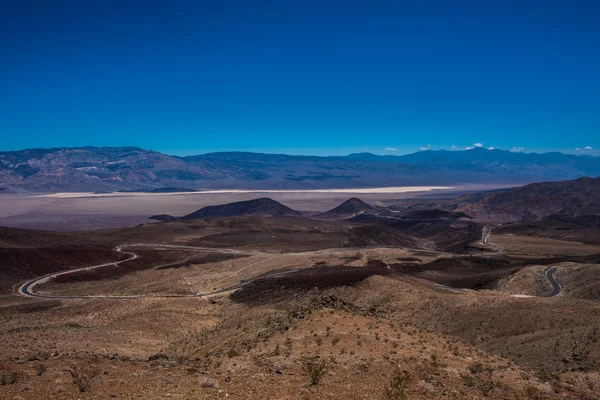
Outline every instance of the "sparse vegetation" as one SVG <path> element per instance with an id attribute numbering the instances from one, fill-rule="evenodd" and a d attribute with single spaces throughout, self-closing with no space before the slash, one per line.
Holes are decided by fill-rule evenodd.
<path id="1" fill-rule="evenodd" d="M 529 385 L 524 390 L 523 395 L 524 399 L 522 400 L 549 400 L 549 397 L 544 394 L 537 388 L 533 386 Z"/>
<path id="2" fill-rule="evenodd" d="M 92 382 L 95 377 L 99 375 L 99 371 L 95 369 L 85 369 L 81 368 L 74 364 L 69 370 L 70 374 L 71 374 L 73 383 L 76 387 L 78 391 L 82 393 L 87 391 L 91 389 Z"/>
<path id="3" fill-rule="evenodd" d="M 42 376 L 47 370 L 47 366 L 43 364 L 36 364 L 34 368 L 35 368 L 36 374 L 38 376 Z"/>
<path id="4" fill-rule="evenodd" d="M 236 357 L 240 355 L 240 353 L 238 349 L 234 348 L 230 348 L 227 352 L 227 356 L 230 358 Z"/>
<path id="5" fill-rule="evenodd" d="M 321 382 L 322 378 L 326 375 L 329 369 L 329 363 L 325 360 L 318 357 L 313 357 L 304 361 L 304 369 L 308 376 L 311 385 L 317 385 Z"/>
<path id="6" fill-rule="evenodd" d="M 8 385 L 17 383 L 21 378 L 22 377 L 22 373 L 17 371 L 9 370 L 2 370 L 0 373 L 0 384 L 3 385 Z"/>
<path id="7" fill-rule="evenodd" d="M 409 372 L 405 371 L 397 370 L 394 374 L 388 386 L 384 389 L 383 400 L 404 400 L 408 398 L 406 394 L 408 386 L 412 380 L 412 376 Z"/>
<path id="8" fill-rule="evenodd" d="M 501 382 L 493 377 L 494 368 L 488 365 L 485 365 L 480 362 L 476 362 L 468 367 L 470 374 L 465 373 L 461 373 L 460 376 L 465 385 L 475 388 L 485 397 L 489 396 L 493 391 L 501 386 Z"/>

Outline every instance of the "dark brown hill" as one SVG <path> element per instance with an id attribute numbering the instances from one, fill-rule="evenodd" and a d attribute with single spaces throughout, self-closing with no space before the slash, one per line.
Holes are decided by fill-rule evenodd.
<path id="1" fill-rule="evenodd" d="M 353 197 L 336 207 L 326 212 L 320 214 L 314 215 L 315 218 L 326 219 L 339 220 L 351 218 L 355 217 L 355 216 L 375 210 L 375 208 L 369 204 L 359 199 L 360 198 Z"/>
<path id="2" fill-rule="evenodd" d="M 181 220 L 186 220 L 204 218 L 219 218 L 224 217 L 247 216 L 278 217 L 301 216 L 302 214 L 276 201 L 269 198 L 260 198 L 252 200 L 230 203 L 222 205 L 208 206 L 182 217 Z"/>
<path id="3" fill-rule="evenodd" d="M 596 178 L 583 177 L 578 179 L 566 181 L 537 183 L 506 190 L 479 193 L 462 196 L 457 201 L 456 210 L 473 216 L 511 220 L 538 220 L 555 214 L 565 218 L 572 218 L 584 215 L 600 215 L 600 177 Z"/>

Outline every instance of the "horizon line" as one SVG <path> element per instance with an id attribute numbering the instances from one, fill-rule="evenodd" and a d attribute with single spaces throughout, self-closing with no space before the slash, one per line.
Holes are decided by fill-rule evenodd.
<path id="1" fill-rule="evenodd" d="M 33 147 L 20 149 L 16 150 L 0 150 L 0 154 L 5 153 L 16 153 L 20 152 L 46 150 L 44 151 L 74 149 L 125 149 L 129 148 L 134 149 L 157 153 L 173 157 L 184 158 L 215 154 L 232 153 L 249 154 L 278 155 L 294 157 L 342 158 L 354 155 L 371 155 L 379 157 L 401 157 L 414 154 L 430 152 L 445 152 L 449 153 L 475 151 L 491 151 L 510 153 L 519 153 L 527 155 L 535 154 L 539 155 L 556 153 L 565 155 L 580 156 L 599 157 L 582 151 L 579 154 L 556 150 L 541 152 L 525 152 L 524 149 L 504 149 L 495 147 L 491 148 L 482 147 L 437 149 L 433 148 L 422 149 L 403 154 L 375 153 L 371 151 L 359 151 L 348 153 L 344 155 L 325 155 L 303 154 L 293 154 L 277 152 L 252 151 L 244 150 L 227 150 L 211 151 L 187 155 L 178 155 L 165 151 L 159 151 L 134 145 L 112 146 L 104 146 L 84 145 L 82 146 Z M 595 149 L 590 150 L 595 152 Z"/>

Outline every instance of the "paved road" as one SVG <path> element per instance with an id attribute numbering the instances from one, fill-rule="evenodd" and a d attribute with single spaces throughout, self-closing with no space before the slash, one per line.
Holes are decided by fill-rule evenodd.
<path id="1" fill-rule="evenodd" d="M 554 273 L 556 272 L 557 267 L 551 267 L 545 272 L 546 277 L 553 287 L 553 291 L 552 292 L 548 297 L 552 297 L 557 295 L 561 292 L 562 288 L 560 284 L 556 281 L 554 277 Z"/>
<path id="2" fill-rule="evenodd" d="M 22 285 L 18 290 L 18 294 L 28 297 L 55 298 L 84 298 L 88 297 L 107 298 L 130 298 L 143 297 L 141 296 L 100 296 L 102 295 L 94 296 L 64 296 L 44 295 L 36 293 L 33 291 L 36 285 L 49 281 L 51 279 L 56 277 L 81 271 L 87 271 L 108 266 L 115 265 L 115 266 L 123 263 L 129 261 L 139 258 L 137 254 L 130 252 L 123 251 L 119 246 L 114 251 L 130 256 L 126 259 L 115 262 L 96 265 L 62 271 L 51 273 L 34 279 Z"/>
<path id="3" fill-rule="evenodd" d="M 60 299 L 75 299 L 98 298 L 124 299 L 143 298 L 168 298 L 197 297 L 208 296 L 233 291 L 251 283 L 258 279 L 281 276 L 298 271 L 297 269 L 282 271 L 277 271 L 269 274 L 265 274 L 249 280 L 242 281 L 236 285 L 222 289 L 207 293 L 201 293 L 186 295 L 71 295 L 53 295 L 36 293 L 34 290 L 37 285 L 44 283 L 56 277 L 82 271 L 88 271 L 112 265 L 117 265 L 140 258 L 137 254 L 121 249 L 124 247 L 131 248 L 140 247 L 170 249 L 179 249 L 208 251 L 232 254 L 263 255 L 271 256 L 276 255 L 280 255 L 291 256 L 289 255 L 303 256 L 320 255 L 325 254 L 330 255 L 341 250 L 348 251 L 348 248 L 342 249 L 336 249 L 338 248 L 301 252 L 279 253 L 275 252 L 266 252 L 247 250 L 225 249 L 179 245 L 159 244 L 151 244 L 135 243 L 116 247 L 114 251 L 130 256 L 120 261 L 73 269 L 51 273 L 34 279 L 23 284 L 18 290 L 18 294 L 22 296 L 29 297 Z M 440 285 L 440 288 L 459 293 L 465 290 Z M 382 247 L 369 250 L 377 250 L 386 249 L 390 247 Z M 447 253 L 436 251 L 431 251 L 440 254 L 447 254 Z"/>
<path id="4" fill-rule="evenodd" d="M 27 297 L 62 299 L 108 298 L 119 299 L 145 298 L 149 297 L 156 298 L 166 298 L 199 297 L 213 295 L 239 289 L 244 286 L 249 284 L 258 279 L 281 276 L 298 271 L 297 269 L 276 272 L 262 275 L 253 279 L 241 281 L 239 284 L 223 289 L 207 293 L 199 293 L 192 295 L 71 295 L 51 295 L 41 294 L 34 292 L 35 286 L 56 277 L 81 271 L 87 271 L 108 266 L 121 264 L 125 262 L 134 260 L 140 257 L 132 252 L 123 251 L 121 246 L 114 249 L 117 252 L 128 255 L 128 258 L 120 261 L 73 269 L 48 274 L 34 279 L 23 284 L 18 290 L 18 294 Z M 172 245 L 161 245 L 133 244 L 126 247 L 144 247 L 167 248 L 174 248 L 196 250 L 208 250 L 218 252 L 233 254 L 272 254 L 259 252 L 225 249 Z M 307 252 L 306 254 L 311 254 L 314 252 Z"/>

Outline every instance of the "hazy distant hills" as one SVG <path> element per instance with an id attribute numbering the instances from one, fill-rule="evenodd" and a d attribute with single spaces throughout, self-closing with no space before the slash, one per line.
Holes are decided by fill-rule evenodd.
<path id="1" fill-rule="evenodd" d="M 49 192 L 58 191 L 107 191 L 173 188 L 206 189 L 215 188 L 280 189 L 343 188 L 414 185 L 444 185 L 466 183 L 495 183 L 518 184 L 600 175 L 600 157 L 567 155 L 560 153 L 529 154 L 479 148 L 463 151 L 424 151 L 402 156 L 379 156 L 368 153 L 361 153 L 337 157 L 296 156 L 239 152 L 213 153 L 187 157 L 177 157 L 135 147 L 84 147 L 78 148 L 35 149 L 0 153 L 0 191 L 8 192 L 23 191 Z"/>

